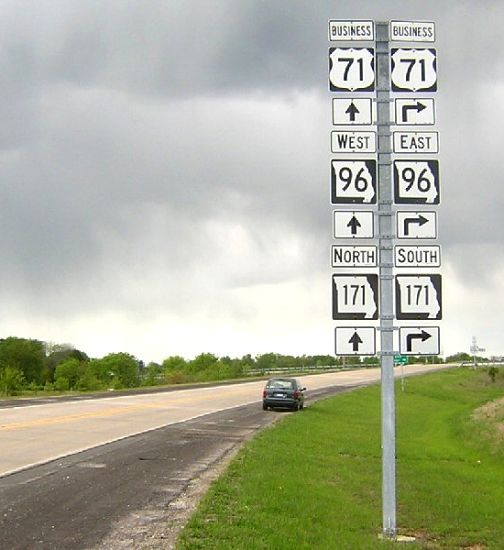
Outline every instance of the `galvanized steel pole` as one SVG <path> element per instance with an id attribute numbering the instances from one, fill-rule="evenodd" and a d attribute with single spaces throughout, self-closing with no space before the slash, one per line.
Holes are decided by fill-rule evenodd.
<path id="1" fill-rule="evenodd" d="M 383 535 L 388 538 L 396 538 L 396 485 L 395 462 L 395 407 L 393 358 L 394 352 L 393 338 L 394 324 L 393 297 L 393 241 L 394 235 L 393 214 L 391 143 L 390 88 L 390 67 L 389 22 L 376 22 L 376 56 L 377 92 L 376 96 L 377 110 L 378 142 L 378 218 L 380 262 L 379 267 L 380 294 L 381 387 L 382 436 L 382 495 L 383 517 Z"/>

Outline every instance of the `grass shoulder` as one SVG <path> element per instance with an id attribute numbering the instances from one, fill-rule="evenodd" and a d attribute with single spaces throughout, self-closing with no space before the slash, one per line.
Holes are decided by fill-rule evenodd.
<path id="1" fill-rule="evenodd" d="M 381 483 L 380 390 L 377 385 L 314 403 L 301 413 L 288 414 L 278 423 L 262 432 L 242 450 L 221 478 L 214 483 L 179 539 L 178 549 L 204 549 L 361 548 L 395 548 L 397 543 L 378 540 L 381 529 Z M 416 537 L 415 548 L 501 548 L 504 537 L 504 470 L 502 466 L 504 447 L 500 438 L 500 412 L 492 416 L 476 413 L 504 396 L 504 373 L 501 368 L 493 383 L 486 372 L 463 368 L 449 370 L 407 379 L 404 392 L 396 390 L 397 494 L 399 533 Z"/>

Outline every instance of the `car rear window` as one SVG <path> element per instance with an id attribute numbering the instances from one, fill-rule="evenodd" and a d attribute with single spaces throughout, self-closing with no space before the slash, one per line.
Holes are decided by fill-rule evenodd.
<path id="1" fill-rule="evenodd" d="M 290 380 L 272 380 L 267 382 L 267 387 L 271 388 L 284 389 L 292 389 L 296 386 L 294 386 L 294 381 Z"/>

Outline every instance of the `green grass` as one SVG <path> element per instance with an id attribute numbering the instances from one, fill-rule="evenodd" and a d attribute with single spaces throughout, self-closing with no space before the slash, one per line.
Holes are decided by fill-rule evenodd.
<path id="1" fill-rule="evenodd" d="M 212 486 L 179 539 L 178 549 L 234 549 L 352 549 L 395 548 L 399 543 L 378 540 L 382 529 L 381 492 L 380 387 L 373 386 L 314 403 L 303 412 L 287 415 L 276 425 L 262 432 L 243 448 L 224 474 Z M 488 424 L 472 418 L 473 411 L 481 405 L 504 395 L 504 372 L 492 383 L 486 372 L 466 369 L 453 369 L 406 380 L 405 391 L 396 390 L 397 504 L 398 533 L 417 537 L 408 548 L 504 548 L 504 444 L 490 435 Z"/>

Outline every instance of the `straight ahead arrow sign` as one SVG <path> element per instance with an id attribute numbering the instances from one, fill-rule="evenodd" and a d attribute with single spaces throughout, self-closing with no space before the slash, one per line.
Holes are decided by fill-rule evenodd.
<path id="1" fill-rule="evenodd" d="M 372 211 L 360 210 L 334 210 L 333 215 L 334 237 L 338 239 L 361 239 L 374 237 L 374 214 Z"/>
<path id="2" fill-rule="evenodd" d="M 373 122 L 373 106 L 371 98 L 349 97 L 347 98 L 333 98 L 332 105 L 332 114 L 333 124 L 339 126 L 346 126 L 350 125 L 355 126 L 371 125 Z"/>
<path id="3" fill-rule="evenodd" d="M 366 356 L 371 356 L 376 354 L 376 329 L 373 327 L 343 327 L 339 326 L 335 328 L 335 349 L 336 355 L 343 356 L 353 356 L 357 355 Z"/>
<path id="4" fill-rule="evenodd" d="M 347 225 L 350 229 L 353 236 L 357 234 L 357 230 L 362 226 L 354 214 L 353 216 L 350 220 Z"/>
<path id="5" fill-rule="evenodd" d="M 356 119 L 356 115 L 360 113 L 359 109 L 355 106 L 354 102 L 352 101 L 349 106 L 346 110 L 345 113 L 349 115 L 349 120 L 354 123 Z"/>
<path id="6" fill-rule="evenodd" d="M 363 341 L 359 336 L 357 332 L 356 330 L 350 339 L 348 343 L 352 344 L 352 348 L 353 352 L 358 352 L 359 350 L 359 345 L 363 343 Z"/>

